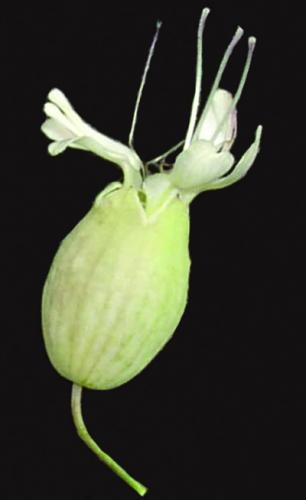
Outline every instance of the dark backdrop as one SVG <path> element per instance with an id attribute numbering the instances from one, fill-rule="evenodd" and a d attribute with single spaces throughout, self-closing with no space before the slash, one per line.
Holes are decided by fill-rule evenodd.
<path id="1" fill-rule="evenodd" d="M 238 23 L 259 41 L 247 86 L 239 105 L 239 135 L 233 152 L 239 157 L 252 140 L 258 123 L 264 124 L 262 151 L 247 177 L 233 187 L 199 196 L 191 208 L 191 242 L 192 270 L 189 305 L 172 341 L 142 374 L 123 387 L 107 392 L 85 391 L 84 412 L 89 429 L 99 443 L 131 473 L 151 488 L 147 498 L 157 499 L 176 498 L 226 500 L 279 498 L 280 493 L 296 500 L 305 497 L 306 454 L 304 436 L 306 417 L 304 311 L 305 256 L 304 91 L 304 22 L 299 1 L 280 6 L 278 2 L 210 2 L 211 12 L 207 25 L 204 48 L 204 96 L 208 90 L 223 51 Z M 91 155 L 71 150 L 56 158 L 47 156 L 47 141 L 38 130 L 43 119 L 42 108 L 47 93 L 54 85 L 65 91 L 81 115 L 103 132 L 126 143 L 139 80 L 157 18 L 164 22 L 140 110 L 134 145 L 144 160 L 156 155 L 184 137 L 193 93 L 196 31 L 202 3 L 191 1 L 183 5 L 142 1 L 141 6 L 128 2 L 13 4 L 2 7 L 0 36 L 1 84 L 1 141 L 2 261 L 1 424 L 0 485 L 5 499 L 134 499 L 137 495 L 100 463 L 76 437 L 69 410 L 70 383 L 59 377 L 48 362 L 41 335 L 40 302 L 42 287 L 57 245 L 88 210 L 96 194 L 110 181 L 119 177 L 115 167 Z M 223 81 L 224 88 L 236 89 L 246 50 L 246 38 L 237 48 Z"/>

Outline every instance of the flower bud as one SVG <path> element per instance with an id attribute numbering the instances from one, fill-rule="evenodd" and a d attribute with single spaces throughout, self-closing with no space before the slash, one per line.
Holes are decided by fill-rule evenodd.
<path id="1" fill-rule="evenodd" d="M 135 188 L 121 188 L 110 192 L 106 191 L 99 195 L 90 211 L 62 242 L 52 264 L 44 289 L 43 300 L 43 329 L 47 352 L 52 363 L 60 374 L 79 385 L 95 389 L 109 389 L 125 383 L 142 370 L 162 348 L 172 335 L 183 313 L 186 304 L 190 263 L 188 251 L 189 218 L 186 204 L 176 197 L 155 217 L 148 217 Z"/>

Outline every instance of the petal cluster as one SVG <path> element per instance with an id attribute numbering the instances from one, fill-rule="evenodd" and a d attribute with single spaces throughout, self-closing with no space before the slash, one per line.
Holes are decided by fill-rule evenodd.
<path id="1" fill-rule="evenodd" d="M 217 89 L 208 108 L 203 113 L 192 139 L 190 146 L 178 155 L 173 168 L 169 175 L 173 184 L 185 194 L 185 198 L 191 200 L 200 192 L 226 187 L 240 180 L 247 172 L 254 162 L 259 150 L 262 126 L 257 127 L 255 140 L 229 174 L 236 160 L 230 151 L 237 134 L 237 110 L 232 108 L 233 98 L 227 90 Z"/>
<path id="2" fill-rule="evenodd" d="M 125 145 L 97 131 L 79 116 L 63 93 L 55 88 L 50 91 L 44 109 L 47 118 L 41 127 L 44 134 L 52 141 L 47 150 L 53 156 L 61 153 L 67 148 L 75 148 L 89 151 L 118 165 L 123 171 L 125 185 L 132 186 L 141 191 L 147 201 L 147 206 L 155 207 L 164 196 L 172 196 L 178 194 L 187 204 L 202 191 L 224 188 L 232 184 L 244 177 L 252 165 L 259 151 L 262 126 L 257 127 L 254 141 L 249 147 L 237 163 L 231 151 L 237 134 L 237 105 L 247 78 L 256 42 L 254 37 L 248 38 L 248 53 L 237 90 L 234 95 L 220 87 L 222 75 L 235 46 L 243 35 L 243 29 L 238 27 L 225 52 L 203 110 L 197 121 L 197 116 L 200 100 L 202 73 L 202 35 L 209 9 L 203 9 L 198 31 L 198 43 L 195 90 L 189 123 L 185 140 L 164 154 L 143 164 L 133 147 L 133 137 L 140 100 L 160 26 L 158 22 L 156 33 L 152 43 L 137 97 L 129 139 L 129 145 Z M 173 166 L 166 162 L 166 158 L 183 144 L 183 149 L 177 156 Z M 159 168 L 159 173 L 151 173 L 149 169 L 150 164 Z M 168 167 L 165 171 L 164 166 Z"/>
<path id="3" fill-rule="evenodd" d="M 48 93 L 48 101 L 44 106 L 44 111 L 47 117 L 41 128 L 42 132 L 53 141 L 48 147 L 49 153 L 53 156 L 60 154 L 68 147 L 89 151 L 120 166 L 123 170 L 125 175 L 125 180 L 130 179 L 134 182 L 139 181 L 139 171 L 142 166 L 141 161 L 135 151 L 123 144 L 100 133 L 82 119 L 76 112 L 64 94 L 59 89 L 55 88 Z"/>

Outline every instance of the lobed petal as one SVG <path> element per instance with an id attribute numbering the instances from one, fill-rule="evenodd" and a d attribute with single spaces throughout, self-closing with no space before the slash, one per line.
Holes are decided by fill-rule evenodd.
<path id="1" fill-rule="evenodd" d="M 224 118 L 232 105 L 233 98 L 231 93 L 223 89 L 218 88 L 212 98 L 208 109 L 205 108 L 199 121 L 193 140 L 201 140 L 211 141 L 217 149 L 229 150 L 236 136 L 237 126 L 237 114 L 235 109 L 231 112 L 222 124 Z"/>
<path id="2" fill-rule="evenodd" d="M 169 176 L 173 185 L 183 190 L 192 190 L 201 191 L 201 186 L 213 182 L 230 170 L 234 162 L 234 157 L 228 152 L 224 152 L 218 153 L 213 145 L 209 142 L 201 140 L 192 143 L 190 147 L 178 155 L 174 166 Z"/>
<path id="3" fill-rule="evenodd" d="M 214 182 L 206 188 L 210 190 L 215 189 L 220 189 L 231 185 L 235 183 L 245 176 L 248 171 L 254 162 L 260 148 L 260 141 L 262 133 L 262 127 L 263 126 L 259 125 L 256 130 L 255 140 L 247 150 L 241 158 L 237 164 L 232 172 L 227 176 Z"/>
<path id="4" fill-rule="evenodd" d="M 67 140 L 62 140 L 50 143 L 48 147 L 48 151 L 51 156 L 56 156 L 65 151 L 67 147 L 71 146 L 71 143 L 75 141 L 75 139 L 69 139 Z"/>
<path id="5" fill-rule="evenodd" d="M 76 112 L 72 106 L 70 102 L 61 90 L 54 88 L 49 92 L 48 97 L 49 101 L 57 106 L 67 117 L 70 120 L 77 126 L 82 127 L 84 126 L 84 122 L 80 116 Z"/>
<path id="6" fill-rule="evenodd" d="M 77 126 L 70 121 L 65 115 L 54 103 L 48 102 L 44 104 L 43 110 L 47 117 L 55 120 L 59 123 L 65 128 L 72 132 L 76 135 L 79 135 L 79 131 Z"/>
<path id="7" fill-rule="evenodd" d="M 44 105 L 44 111 L 47 116 L 46 121 L 42 124 L 41 129 L 46 136 L 53 141 L 48 148 L 49 153 L 53 156 L 60 154 L 68 147 L 85 150 L 89 151 L 105 159 L 115 163 L 122 168 L 126 182 L 134 184 L 138 186 L 141 181 L 140 170 L 142 165 L 141 161 L 135 151 L 127 146 L 100 133 L 84 121 L 74 110 L 69 101 L 59 89 L 55 88 L 49 92 L 48 97 L 50 101 Z"/>
<path id="8" fill-rule="evenodd" d="M 65 139 L 69 139 L 73 138 L 74 134 L 58 121 L 52 118 L 48 118 L 42 125 L 41 127 L 41 131 L 50 139 L 55 141 L 59 141 Z"/>

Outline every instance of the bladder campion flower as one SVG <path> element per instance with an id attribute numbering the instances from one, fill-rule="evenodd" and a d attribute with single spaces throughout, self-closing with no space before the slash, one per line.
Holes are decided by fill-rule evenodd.
<path id="1" fill-rule="evenodd" d="M 127 146 L 102 134 L 83 121 L 60 90 L 51 90 L 44 108 L 47 118 L 41 127 L 44 134 L 53 141 L 48 148 L 50 154 L 56 156 L 69 147 L 92 152 L 118 165 L 123 172 L 123 179 L 107 186 L 96 198 L 89 212 L 62 242 L 54 259 L 44 287 L 42 306 L 43 334 L 50 361 L 58 372 L 73 383 L 72 396 L 72 414 L 79 435 L 98 457 L 140 494 L 144 495 L 147 489 L 124 471 L 117 463 L 98 447 L 87 431 L 81 413 L 81 387 L 96 389 L 111 389 L 127 382 L 147 366 L 172 336 L 186 307 L 190 264 L 188 247 L 189 237 L 189 205 L 193 198 L 203 191 L 223 188 L 237 182 L 247 173 L 258 153 L 262 126 L 257 127 L 255 140 L 236 164 L 231 151 L 237 132 L 237 105 L 247 77 L 255 44 L 255 38 L 249 38 L 247 58 L 237 91 L 234 96 L 219 86 L 225 68 L 235 46 L 244 33 L 240 26 L 226 50 L 202 113 L 198 116 L 202 75 L 202 35 L 209 9 L 202 10 L 198 30 L 195 90 L 190 119 L 185 139 L 165 153 L 147 162 L 143 162 L 134 150 L 133 139 L 140 100 L 161 24 L 157 23 L 157 30 L 150 49 L 137 98 Z M 166 164 L 166 158 L 182 147 L 173 165 Z"/>

